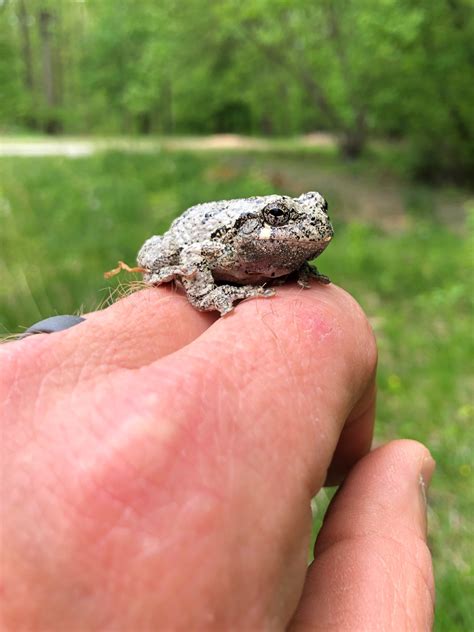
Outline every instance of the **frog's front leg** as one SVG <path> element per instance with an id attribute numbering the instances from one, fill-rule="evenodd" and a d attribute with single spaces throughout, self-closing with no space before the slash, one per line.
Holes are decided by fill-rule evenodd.
<path id="1" fill-rule="evenodd" d="M 228 284 L 217 285 L 210 270 L 203 268 L 197 272 L 193 279 L 182 278 L 181 283 L 187 295 L 189 301 L 193 306 L 202 311 L 210 311 L 215 310 L 220 312 L 221 316 L 226 314 L 232 310 L 236 301 L 259 296 L 268 297 L 275 295 L 275 290 L 261 286 L 254 286 L 250 285 L 236 286 Z"/>
<path id="2" fill-rule="evenodd" d="M 244 285 L 217 284 L 212 274 L 212 269 L 218 265 L 219 260 L 227 259 L 233 255 L 228 246 L 211 241 L 207 241 L 192 247 L 182 253 L 182 260 L 190 262 L 195 273 L 192 277 L 180 277 L 180 282 L 184 289 L 191 304 L 201 311 L 208 311 L 215 310 L 224 315 L 232 310 L 236 301 L 259 296 L 269 297 L 274 295 L 274 290 L 262 286 Z"/>
<path id="3" fill-rule="evenodd" d="M 318 269 L 307 262 L 306 262 L 298 269 L 298 278 L 297 282 L 301 287 L 306 288 L 310 288 L 310 279 L 314 279 L 318 282 L 323 284 L 327 284 L 331 283 L 330 279 L 326 276 L 320 273 L 319 273 Z"/>

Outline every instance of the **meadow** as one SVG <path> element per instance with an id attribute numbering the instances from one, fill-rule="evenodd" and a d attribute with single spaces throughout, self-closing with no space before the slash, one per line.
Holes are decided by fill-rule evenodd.
<path id="1" fill-rule="evenodd" d="M 470 597 L 473 587 L 473 555 L 472 524 L 474 497 L 472 480 L 473 350 L 474 203 L 463 190 L 415 184 L 407 176 L 396 151 L 389 154 L 376 149 L 356 162 L 343 162 L 331 151 L 287 147 L 270 152 L 209 152 L 161 151 L 151 154 L 106 152 L 83 158 L 0 158 L 0 336 L 20 332 L 37 320 L 58 313 L 78 313 L 94 309 L 112 299 L 120 280 L 105 281 L 102 274 L 121 259 L 133 265 L 138 248 L 149 235 L 164 231 L 177 213 L 200 201 L 282 192 L 296 195 L 305 190 L 320 190 L 327 198 L 337 236 L 319 261 L 319 269 L 354 295 L 368 314 L 377 337 L 380 353 L 378 380 L 379 388 L 376 444 L 404 436 L 425 442 L 438 464 L 430 491 L 430 543 L 434 557 L 437 586 L 436 630 L 474 630 Z M 316 502 L 315 532 L 331 493 L 322 491 Z"/>

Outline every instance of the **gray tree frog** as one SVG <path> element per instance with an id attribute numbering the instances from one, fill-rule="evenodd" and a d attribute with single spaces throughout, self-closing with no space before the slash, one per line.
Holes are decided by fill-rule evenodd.
<path id="1" fill-rule="evenodd" d="M 265 285 L 274 279 L 282 283 L 290 273 L 296 272 L 300 286 L 308 287 L 311 276 L 321 283 L 330 283 L 329 279 L 308 263 L 324 250 L 333 236 L 333 229 L 327 213 L 327 202 L 318 192 L 307 192 L 296 198 L 279 195 L 272 195 L 204 203 L 191 207 L 175 220 L 164 235 L 150 237 L 140 249 L 137 260 L 146 282 L 153 285 L 175 281 L 183 287 L 189 301 L 198 311 L 217 310 L 223 316 L 232 310 L 236 301 L 253 297 L 270 297 L 276 292 Z"/>

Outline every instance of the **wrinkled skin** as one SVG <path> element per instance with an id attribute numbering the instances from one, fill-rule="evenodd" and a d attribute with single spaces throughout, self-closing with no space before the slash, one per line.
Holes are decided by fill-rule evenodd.
<path id="1" fill-rule="evenodd" d="M 330 280 L 307 262 L 323 252 L 333 237 L 333 228 L 327 212 L 327 202 L 319 192 L 311 191 L 294 198 L 280 195 L 259 196 L 203 203 L 189 208 L 173 222 L 169 230 L 162 236 L 153 236 L 144 243 L 138 254 L 137 261 L 144 274 L 145 282 L 155 285 L 175 281 L 183 287 L 191 304 L 201 311 L 219 311 L 222 316 L 232 311 L 235 303 L 244 299 L 273 296 L 276 291 L 265 286 L 276 280 L 282 282 L 290 273 L 295 273 L 301 286 L 307 289 L 310 277 L 326 285 Z"/>
<path id="2" fill-rule="evenodd" d="M 432 622 L 433 586 L 430 556 L 426 543 L 426 518 L 420 476 L 428 483 L 434 465 L 426 448 L 414 441 L 396 441 L 369 453 L 374 416 L 376 348 L 367 320 L 353 299 L 338 287 L 317 285 L 304 292 L 294 286 L 283 287 L 274 299 L 241 303 L 228 319 L 194 310 L 184 297 L 166 287 L 140 291 L 68 330 L 50 335 L 42 334 L 0 346 L 2 448 L 1 513 L 3 629 L 48 632 L 191 630 L 429 630 Z M 346 479 L 330 508 L 316 544 L 314 564 L 306 566 L 311 523 L 310 500 L 326 480 L 334 482 Z"/>

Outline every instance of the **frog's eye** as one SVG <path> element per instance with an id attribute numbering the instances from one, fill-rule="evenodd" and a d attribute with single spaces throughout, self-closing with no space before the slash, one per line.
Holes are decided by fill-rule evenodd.
<path id="1" fill-rule="evenodd" d="M 268 205 L 262 210 L 264 221 L 271 226 L 281 226 L 287 223 L 290 217 L 290 213 L 288 209 L 285 205 L 281 203 L 275 202 Z"/>
<path id="2" fill-rule="evenodd" d="M 328 205 L 327 201 L 323 198 L 322 208 L 325 213 L 327 214 L 328 212 Z"/>

